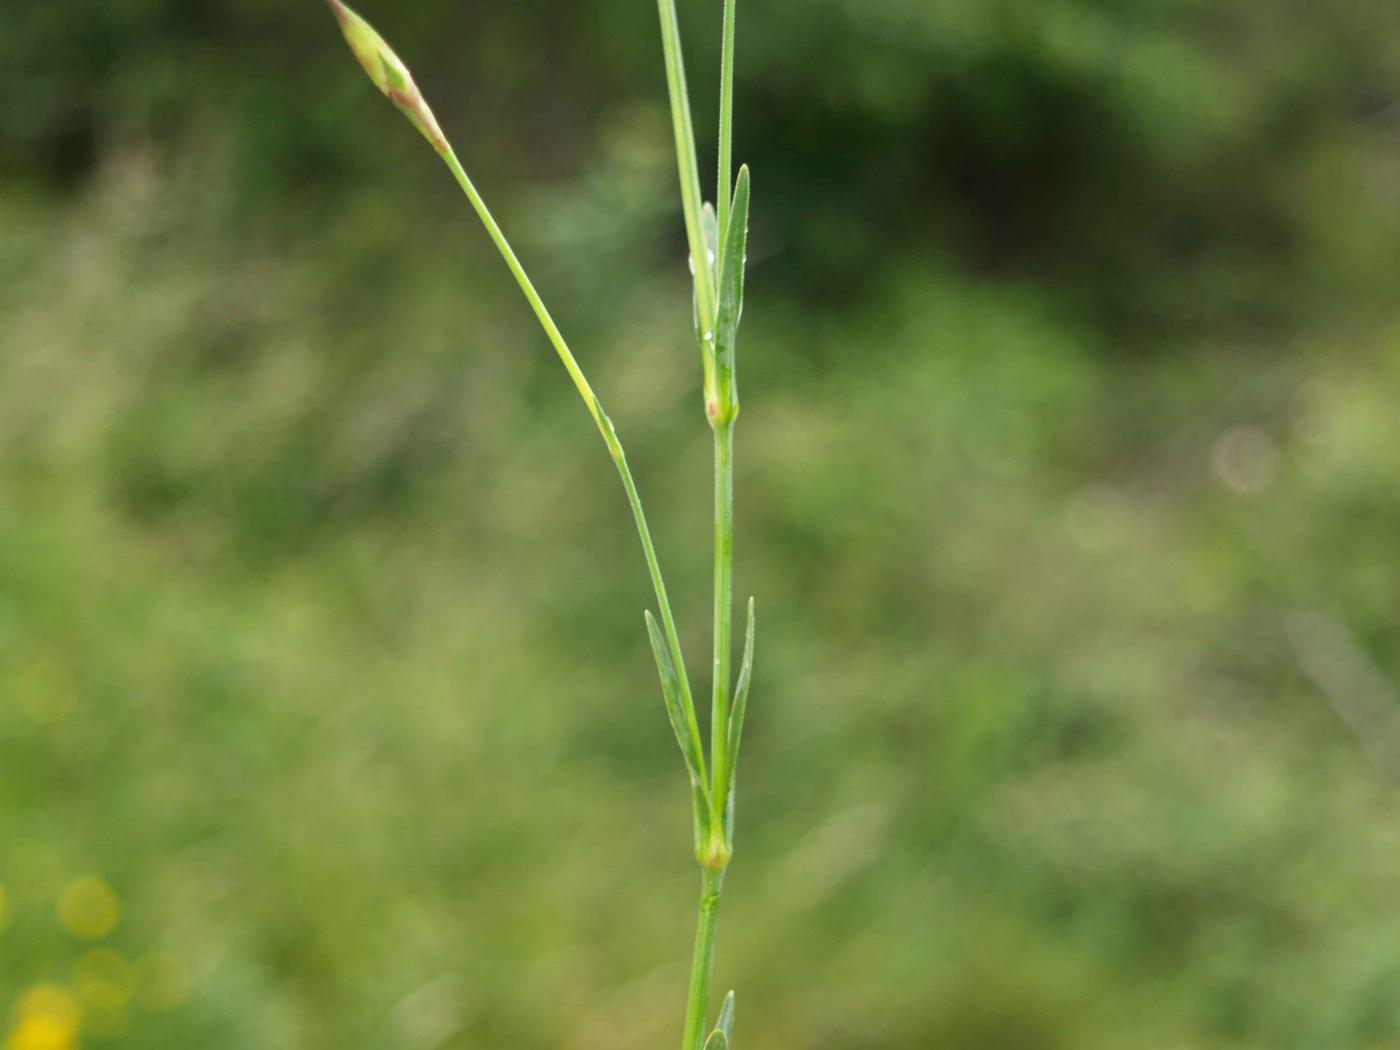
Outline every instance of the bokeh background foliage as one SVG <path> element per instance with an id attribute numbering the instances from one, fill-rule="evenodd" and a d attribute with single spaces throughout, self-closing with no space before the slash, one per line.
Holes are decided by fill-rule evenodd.
<path id="1" fill-rule="evenodd" d="M 741 13 L 737 152 L 756 172 L 740 457 L 739 588 L 760 595 L 760 642 L 737 857 L 723 919 L 719 984 L 740 987 L 740 1045 L 835 1050 L 1366 1049 L 1400 1041 L 1399 727 L 1400 331 L 1400 8 L 1383 0 L 745 0 Z M 657 1047 L 677 1038 L 694 891 L 684 792 L 640 626 L 648 591 L 615 477 L 558 367 L 450 180 L 348 59 L 328 14 L 312 0 L 84 0 L 0 6 L 0 1007 L 13 1050 L 50 1048 Z M 695 669 L 706 667 L 708 468 L 654 10 L 645 0 L 364 2 L 406 58 L 563 322 L 623 434 L 652 511 Z M 702 130 L 711 125 L 719 4 L 686 0 L 692 79 Z"/>

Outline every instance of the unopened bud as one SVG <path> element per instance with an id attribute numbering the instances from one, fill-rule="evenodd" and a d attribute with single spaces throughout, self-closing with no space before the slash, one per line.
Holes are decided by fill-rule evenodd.
<path id="1" fill-rule="evenodd" d="M 397 106 L 439 152 L 446 151 L 448 144 L 432 112 L 402 61 L 369 23 L 339 0 L 327 0 L 354 55 L 379 90 Z"/>

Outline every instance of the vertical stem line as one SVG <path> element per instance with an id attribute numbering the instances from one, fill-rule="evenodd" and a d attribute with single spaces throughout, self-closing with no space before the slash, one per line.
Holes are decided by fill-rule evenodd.
<path id="1" fill-rule="evenodd" d="M 701 1050 L 706 1033 L 705 1028 L 709 1010 L 710 990 L 723 872 L 705 869 L 703 876 L 685 1027 L 683 1050 Z"/>
<path id="2" fill-rule="evenodd" d="M 727 789 L 729 772 L 728 741 L 730 708 L 731 654 L 733 586 L 733 533 L 734 529 L 733 456 L 734 422 L 730 420 L 716 424 L 714 431 L 714 619 L 711 746 L 715 806 L 724 814 L 728 808 Z M 722 834 L 727 834 L 727 829 L 719 829 Z"/>
<path id="3" fill-rule="evenodd" d="M 664 53 L 683 208 L 691 256 L 694 261 L 696 298 L 702 331 L 713 331 L 717 310 L 717 297 L 707 262 L 708 250 L 701 229 L 702 202 L 694 137 L 675 0 L 658 0 Z"/>
<path id="4" fill-rule="evenodd" d="M 733 191 L 732 160 L 732 145 L 736 0 L 725 0 L 721 70 L 718 159 L 718 174 L 716 204 L 719 245 L 723 246 L 726 242 Z"/>

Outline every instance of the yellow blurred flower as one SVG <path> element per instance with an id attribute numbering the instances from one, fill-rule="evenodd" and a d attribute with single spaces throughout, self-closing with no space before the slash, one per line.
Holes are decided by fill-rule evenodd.
<path id="1" fill-rule="evenodd" d="M 63 891 L 58 904 L 58 918 L 68 932 L 82 939 L 99 940 L 113 931 L 120 920 L 121 910 L 116 894 L 103 880 L 88 875 L 73 881 Z"/>
<path id="2" fill-rule="evenodd" d="M 23 1019 L 15 1028 L 6 1044 L 6 1050 L 72 1050 L 76 1045 L 76 1026 L 68 1022 L 53 1018 L 41 1016 Z"/>
<path id="3" fill-rule="evenodd" d="M 79 1009 L 74 996 L 68 989 L 55 985 L 38 985 L 28 990 L 20 996 L 13 1009 L 13 1028 L 5 1045 L 5 1050 L 73 1050 L 77 1045 Z"/>

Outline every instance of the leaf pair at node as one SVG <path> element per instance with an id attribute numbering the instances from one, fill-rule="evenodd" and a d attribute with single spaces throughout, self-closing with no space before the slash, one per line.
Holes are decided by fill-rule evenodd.
<path id="1" fill-rule="evenodd" d="M 649 610 L 645 614 L 646 625 L 658 670 L 662 693 L 668 717 L 690 777 L 695 819 L 695 843 L 698 857 L 704 854 L 716 831 L 721 830 L 726 847 L 732 846 L 734 777 L 751 682 L 755 631 L 755 603 L 752 597 L 748 601 L 745 645 L 731 711 L 727 749 L 730 758 L 724 784 L 713 782 L 706 772 L 705 752 L 693 706 L 681 681 L 660 626 Z"/>
<path id="2" fill-rule="evenodd" d="M 745 164 L 739 171 L 732 200 L 728 205 L 722 246 L 720 240 L 720 223 L 713 207 L 707 203 L 702 214 L 702 228 L 714 285 L 718 290 L 718 304 L 714 330 L 703 330 L 696 293 L 696 323 L 706 381 L 706 408 L 712 425 L 728 424 L 737 416 L 739 404 L 736 380 L 736 349 L 738 328 L 742 316 L 747 247 L 750 182 L 749 168 Z"/>

